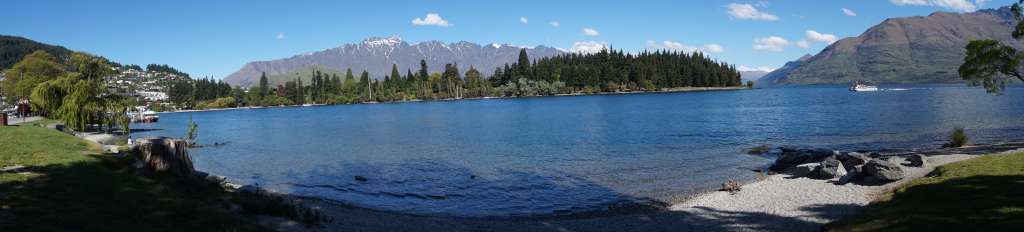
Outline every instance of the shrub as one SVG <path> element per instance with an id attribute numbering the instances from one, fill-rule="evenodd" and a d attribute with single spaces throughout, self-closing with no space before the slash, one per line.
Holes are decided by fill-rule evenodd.
<path id="1" fill-rule="evenodd" d="M 950 147 L 954 148 L 958 147 L 962 147 L 968 143 L 968 138 L 964 131 L 964 128 L 960 127 L 956 127 L 953 131 L 950 136 L 950 141 L 942 146 L 945 147 L 943 148 Z"/>

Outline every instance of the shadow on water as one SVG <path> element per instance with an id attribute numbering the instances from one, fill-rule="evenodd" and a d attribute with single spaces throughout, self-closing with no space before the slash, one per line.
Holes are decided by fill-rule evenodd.
<path id="1" fill-rule="evenodd" d="M 583 178 L 571 176 L 563 172 L 532 172 L 514 171 L 478 172 L 452 163 L 433 161 L 423 161 L 398 164 L 352 163 L 327 166 L 305 173 L 294 171 L 285 171 L 288 183 L 264 185 L 268 188 L 300 195 L 326 197 L 321 203 L 335 209 L 327 211 L 335 220 L 329 230 L 353 231 L 638 231 L 700 231 L 757 230 L 818 231 L 823 224 L 795 217 L 756 212 L 740 212 L 701 207 L 691 208 L 680 211 L 670 210 L 668 203 L 624 194 Z M 828 221 L 835 220 L 859 209 L 857 205 L 815 205 L 803 209 L 805 216 Z M 268 177 L 257 181 L 272 181 Z"/>

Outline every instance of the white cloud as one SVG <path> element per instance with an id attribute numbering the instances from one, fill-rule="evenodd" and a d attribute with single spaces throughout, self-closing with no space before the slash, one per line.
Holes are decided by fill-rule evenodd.
<path id="1" fill-rule="evenodd" d="M 596 30 L 592 28 L 584 28 L 583 31 L 584 34 L 588 36 L 598 36 L 600 33 Z"/>
<path id="2" fill-rule="evenodd" d="M 439 14 L 435 13 L 429 13 L 423 18 L 418 17 L 412 20 L 412 24 L 420 26 L 439 26 L 444 27 L 453 26 L 448 21 L 443 19 Z"/>
<path id="3" fill-rule="evenodd" d="M 842 11 L 844 15 L 849 16 L 857 16 L 856 12 L 853 11 L 849 9 L 845 8 L 841 8 L 841 12 Z"/>
<path id="4" fill-rule="evenodd" d="M 285 38 L 285 34 L 281 33 L 279 33 L 276 35 L 276 39 L 280 40 Z"/>
<path id="5" fill-rule="evenodd" d="M 977 10 L 980 6 L 989 0 L 977 0 L 973 1 L 967 0 L 889 0 L 890 3 L 901 6 L 907 5 L 918 6 L 929 6 L 940 7 L 962 12 L 972 12 Z"/>
<path id="6" fill-rule="evenodd" d="M 553 27 L 559 27 L 560 25 L 561 24 L 557 21 L 550 21 L 549 24 L 550 25 Z"/>
<path id="7" fill-rule="evenodd" d="M 704 45 L 703 50 L 708 52 L 711 53 L 719 53 L 724 52 L 724 48 L 721 45 L 713 43 L 712 44 L 708 44 Z"/>
<path id="8" fill-rule="evenodd" d="M 600 51 L 606 48 L 605 44 L 600 42 L 592 41 L 578 41 L 573 43 L 572 47 L 570 49 L 571 52 L 578 53 L 595 53 Z"/>
<path id="9" fill-rule="evenodd" d="M 706 44 L 702 47 L 691 46 L 680 42 L 670 41 L 666 40 L 661 43 L 658 43 L 653 40 L 647 40 L 646 45 L 647 49 L 652 50 L 671 50 L 682 51 L 688 53 L 692 53 L 700 51 L 706 53 L 719 53 L 724 52 L 724 48 L 718 44 L 713 43 L 709 44 Z"/>
<path id="10" fill-rule="evenodd" d="M 726 6 L 728 9 L 727 13 L 733 17 L 739 19 L 758 20 L 769 21 L 773 21 L 778 20 L 778 17 L 775 15 L 760 11 L 751 4 L 741 4 L 733 3 Z"/>
<path id="11" fill-rule="evenodd" d="M 527 24 L 528 23 L 528 19 L 525 17 L 520 17 L 519 19 L 523 24 Z"/>
<path id="12" fill-rule="evenodd" d="M 824 42 L 829 44 L 833 43 L 837 41 L 837 37 L 833 34 L 824 34 L 817 32 L 813 30 L 810 30 L 806 31 L 806 38 L 811 41 L 820 42 Z"/>
<path id="13" fill-rule="evenodd" d="M 758 38 L 754 39 L 754 43 L 753 48 L 755 50 L 762 51 L 779 52 L 783 51 L 785 47 L 790 45 L 789 41 L 783 38 L 776 36 L 769 36 L 771 37 Z"/>
<path id="14" fill-rule="evenodd" d="M 795 45 L 801 48 L 807 49 L 808 48 L 811 46 L 809 41 L 805 40 L 801 40 L 797 42 L 796 43 Z"/>
<path id="15" fill-rule="evenodd" d="M 739 71 L 757 71 L 770 72 L 775 70 L 776 69 L 764 66 L 752 67 L 741 65 L 736 69 Z"/>

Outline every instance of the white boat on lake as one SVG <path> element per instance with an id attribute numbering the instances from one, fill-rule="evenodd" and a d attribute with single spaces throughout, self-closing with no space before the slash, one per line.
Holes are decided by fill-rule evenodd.
<path id="1" fill-rule="evenodd" d="M 879 90 L 877 86 L 862 84 L 857 83 L 849 88 L 850 91 L 861 92 L 866 92 L 877 91 Z"/>

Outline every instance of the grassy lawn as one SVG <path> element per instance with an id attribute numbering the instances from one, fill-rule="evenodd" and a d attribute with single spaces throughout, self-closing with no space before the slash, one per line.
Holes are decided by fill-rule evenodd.
<path id="1" fill-rule="evenodd" d="M 0 173 L 0 231 L 244 231 L 263 230 L 248 219 L 232 214 L 220 207 L 223 198 L 227 193 L 219 188 L 205 187 L 181 187 L 168 180 L 147 178 L 136 174 L 131 165 L 132 159 L 101 154 L 96 145 L 60 132 L 36 126 L 25 125 L 14 127 L 0 127 L 0 167 L 16 165 L 23 165 L 31 168 L 29 173 Z"/>
<path id="2" fill-rule="evenodd" d="M 1020 231 L 1024 226 L 1024 152 L 1015 154 L 987 156 L 946 165 L 938 168 L 928 177 L 915 180 L 900 188 L 870 206 L 858 216 L 831 224 L 827 228 L 832 231 Z"/>

